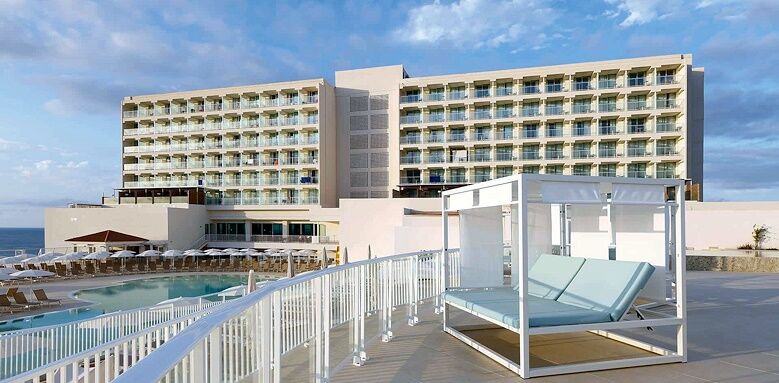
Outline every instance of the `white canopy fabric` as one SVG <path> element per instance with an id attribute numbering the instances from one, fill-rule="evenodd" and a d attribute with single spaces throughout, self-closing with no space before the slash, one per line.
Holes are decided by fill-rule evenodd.
<path id="1" fill-rule="evenodd" d="M 13 273 L 18 271 L 17 269 L 5 267 L 0 267 L 0 275 L 9 275 Z"/>
<path id="2" fill-rule="evenodd" d="M 662 185 L 618 184 L 613 185 L 611 204 L 656 205 L 665 205 L 665 187 Z"/>
<path id="3" fill-rule="evenodd" d="M 20 255 L 3 258 L 0 258 L 0 264 L 9 265 L 20 263 L 20 262 L 28 257 L 25 253 L 24 255 Z"/>
<path id="4" fill-rule="evenodd" d="M 10 274 L 10 276 L 20 278 L 29 278 L 48 277 L 56 275 L 51 272 L 43 270 L 23 270 L 25 271 L 20 271 Z"/>
<path id="5" fill-rule="evenodd" d="M 21 261 L 21 263 L 30 263 L 43 262 L 47 262 L 57 257 L 54 253 L 46 253 L 41 255 L 32 257 Z"/>
<path id="6" fill-rule="evenodd" d="M 89 254 L 84 257 L 83 258 L 83 259 L 90 260 L 101 260 L 109 258 L 112 254 L 106 251 L 98 251 Z"/>
<path id="7" fill-rule="evenodd" d="M 576 183 L 547 181 L 543 181 L 541 184 L 542 201 L 546 203 L 602 203 L 600 196 L 598 183 L 588 183 L 580 182 Z"/>
<path id="8" fill-rule="evenodd" d="M 60 262 L 65 261 L 69 261 L 80 260 L 87 256 L 87 254 L 82 252 L 73 252 L 58 257 L 53 259 L 53 261 L 58 261 Z"/>
<path id="9" fill-rule="evenodd" d="M 0 274 L 0 281 L 7 281 L 12 280 L 17 278 L 13 276 L 8 274 Z"/>

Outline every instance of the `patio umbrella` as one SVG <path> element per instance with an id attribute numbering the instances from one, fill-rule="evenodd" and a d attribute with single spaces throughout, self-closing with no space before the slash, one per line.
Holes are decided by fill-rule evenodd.
<path id="1" fill-rule="evenodd" d="M 81 259 L 90 260 L 103 260 L 109 258 L 111 255 L 111 253 L 106 251 L 96 251 L 85 256 Z"/>
<path id="2" fill-rule="evenodd" d="M 324 269 L 328 267 L 328 259 L 326 249 L 324 246 L 322 249 L 321 257 L 322 259 L 322 269 Z"/>
<path id="3" fill-rule="evenodd" d="M 51 260 L 57 257 L 53 254 L 55 253 L 47 253 L 45 254 L 28 258 L 21 261 L 21 263 L 27 263 L 46 262 Z"/>
<path id="4" fill-rule="evenodd" d="M 216 256 L 218 257 L 227 255 L 229 255 L 222 251 L 217 250 L 215 251 L 207 251 L 206 254 L 210 256 Z"/>
<path id="5" fill-rule="evenodd" d="M 138 254 L 138 256 L 143 257 L 155 257 L 161 255 L 161 252 L 160 252 L 156 250 L 147 250 Z"/>
<path id="6" fill-rule="evenodd" d="M 10 276 L 20 278 L 31 278 L 48 277 L 56 275 L 51 272 L 43 270 L 23 270 L 25 271 L 20 271 L 10 274 Z"/>
<path id="7" fill-rule="evenodd" d="M 6 274 L 0 274 L 0 281 L 7 281 L 15 279 L 16 277 Z"/>
<path id="8" fill-rule="evenodd" d="M 293 255 L 292 253 L 288 253 L 288 257 L 287 258 L 288 264 L 287 277 L 291 278 L 295 276 L 295 265 L 293 262 Z"/>
<path id="9" fill-rule="evenodd" d="M 17 271 L 19 271 L 13 268 L 4 267 L 0 267 L 0 275 L 8 275 L 13 273 Z"/>
<path id="10" fill-rule="evenodd" d="M 254 270 L 250 270 L 248 274 L 247 288 L 246 290 L 248 294 L 256 289 L 255 275 Z"/>
<path id="11" fill-rule="evenodd" d="M 47 257 L 51 257 L 52 260 L 65 255 L 65 254 L 57 252 L 47 252 L 40 255 L 41 257 L 45 256 Z"/>
<path id="12" fill-rule="evenodd" d="M 228 253 L 240 251 L 238 249 L 232 248 L 226 248 L 228 249 L 223 249 L 224 252 Z"/>
<path id="13" fill-rule="evenodd" d="M 372 254 L 371 247 L 372 246 L 368 245 L 368 259 L 372 259 Z"/>
<path id="14" fill-rule="evenodd" d="M 87 254 L 83 252 L 73 252 L 54 258 L 53 261 L 69 261 L 80 260 L 87 256 Z"/>
<path id="15" fill-rule="evenodd" d="M 348 256 L 348 250 L 345 246 L 344 248 L 344 251 L 342 264 L 348 264 L 349 261 Z"/>
<path id="16" fill-rule="evenodd" d="M 172 258 L 177 257 L 183 257 L 184 255 L 184 253 L 178 250 L 168 250 L 163 253 L 162 252 L 162 257 L 168 257 Z"/>
<path id="17" fill-rule="evenodd" d="M 204 252 L 198 249 L 190 249 L 183 252 L 184 255 L 201 254 L 205 254 Z"/>
<path id="18" fill-rule="evenodd" d="M 135 252 L 134 252 L 127 250 L 122 250 L 114 253 L 109 257 L 114 258 L 124 258 L 135 257 Z"/>
<path id="19" fill-rule="evenodd" d="M 0 259 L 0 264 L 10 265 L 14 264 L 19 263 L 26 258 L 28 257 L 25 253 L 24 255 L 20 255 L 8 257 Z"/>

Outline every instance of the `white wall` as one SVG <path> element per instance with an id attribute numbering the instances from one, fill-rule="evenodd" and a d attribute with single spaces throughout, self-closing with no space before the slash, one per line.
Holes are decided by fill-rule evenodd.
<path id="1" fill-rule="evenodd" d="M 369 244 L 374 256 L 384 256 L 426 249 L 440 249 L 442 241 L 440 203 L 440 199 L 341 199 L 339 203 L 341 216 L 339 237 L 341 249 L 348 248 L 350 261 L 366 259 Z M 459 247 L 457 232 L 458 223 L 455 215 L 450 220 L 450 247 Z M 419 212 L 431 212 L 431 215 L 406 215 L 403 208 L 409 208 Z"/>
<path id="2" fill-rule="evenodd" d="M 751 233 L 754 224 L 763 224 L 769 226 L 773 235 L 763 247 L 779 247 L 779 202 L 686 202 L 686 245 L 688 249 L 702 250 L 710 248 L 733 249 L 742 244 L 751 243 Z"/>

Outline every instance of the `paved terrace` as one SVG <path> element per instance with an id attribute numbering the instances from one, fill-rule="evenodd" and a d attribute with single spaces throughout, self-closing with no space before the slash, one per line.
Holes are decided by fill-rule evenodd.
<path id="1" fill-rule="evenodd" d="M 529 381 L 542 383 L 551 382 L 672 382 L 676 383 L 693 382 L 779 382 L 779 274 L 703 272 L 689 272 L 688 276 L 689 362 L 685 364 L 674 364 L 537 378 Z M 394 327 L 395 338 L 389 343 L 374 342 L 366 349 L 370 358 L 364 366 L 356 367 L 348 364 L 333 376 L 332 382 L 522 382 L 519 377 L 441 330 L 440 317 L 431 313 L 431 306 L 427 304 L 420 324 L 411 328 L 403 323 L 404 309 L 396 310 L 397 321 Z M 578 360 L 596 360 L 605 355 L 633 355 L 644 351 L 613 343 L 597 335 L 577 334 L 532 337 L 531 342 L 534 347 L 532 363 L 546 364 Z M 504 332 L 470 333 L 502 350 L 511 350 L 516 335 Z M 284 368 L 285 381 L 294 381 L 308 366 L 293 354 Z M 635 333 L 663 339 L 672 339 L 673 333 L 660 331 L 652 332 L 641 329 Z M 347 343 L 334 340 L 333 345 L 341 356 Z M 368 322 L 368 329 L 375 331 L 377 324 Z M 334 333 L 332 338 L 344 338 L 343 334 Z"/>

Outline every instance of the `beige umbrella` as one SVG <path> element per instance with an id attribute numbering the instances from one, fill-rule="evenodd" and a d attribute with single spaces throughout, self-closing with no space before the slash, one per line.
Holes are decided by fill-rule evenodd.
<path id="1" fill-rule="evenodd" d="M 247 294 L 252 292 L 256 289 L 256 285 L 255 278 L 254 270 L 250 270 L 248 275 L 247 288 L 246 290 Z"/>

